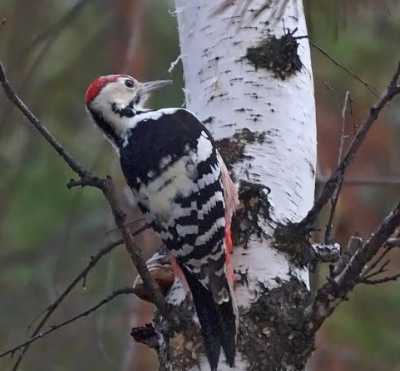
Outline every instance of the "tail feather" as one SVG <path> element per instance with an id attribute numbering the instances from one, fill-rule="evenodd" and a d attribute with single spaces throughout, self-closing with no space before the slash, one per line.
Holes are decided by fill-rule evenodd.
<path id="1" fill-rule="evenodd" d="M 233 306 L 232 299 L 230 301 L 218 305 L 218 310 L 220 322 L 221 329 L 220 334 L 221 343 L 227 362 L 230 367 L 234 367 L 234 363 L 236 350 L 236 314 Z"/>
<path id="2" fill-rule="evenodd" d="M 222 347 L 228 363 L 230 367 L 234 367 L 236 334 L 236 315 L 233 302 L 230 295 L 229 301 L 222 302 L 220 305 L 215 302 L 211 291 L 204 287 L 193 273 L 184 266 L 181 266 L 189 286 L 192 293 L 194 303 L 201 328 L 205 350 L 212 371 L 217 371 L 217 368 Z"/>

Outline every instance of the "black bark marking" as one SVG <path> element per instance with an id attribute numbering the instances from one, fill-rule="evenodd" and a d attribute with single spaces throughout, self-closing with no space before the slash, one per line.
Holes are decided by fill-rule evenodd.
<path id="1" fill-rule="evenodd" d="M 282 37 L 278 38 L 274 35 L 270 35 L 257 46 L 252 48 L 248 48 L 247 51 L 246 58 L 254 65 L 256 69 L 261 68 L 267 69 L 273 73 L 275 77 L 284 80 L 292 76 L 302 68 L 302 64 L 298 52 L 298 40 L 293 36 L 297 29 L 290 32 L 286 32 Z"/>
<path id="2" fill-rule="evenodd" d="M 246 159 L 251 159 L 251 157 L 245 154 L 245 148 L 247 144 L 264 143 L 266 139 L 266 132 L 260 132 L 252 131 L 247 128 L 243 128 L 243 129 L 236 131 L 232 138 L 224 138 L 215 142 L 228 168 L 231 169 L 234 164 Z M 245 108 L 239 108 L 237 112 L 245 112 Z"/>
<path id="3" fill-rule="evenodd" d="M 239 192 L 240 207 L 235 214 L 232 220 L 232 237 L 235 245 L 241 245 L 246 249 L 249 241 L 251 237 L 256 237 L 260 239 L 266 237 L 262 225 L 270 220 L 270 205 L 267 197 L 270 191 L 268 187 L 258 184 L 242 181 L 240 181 Z"/>

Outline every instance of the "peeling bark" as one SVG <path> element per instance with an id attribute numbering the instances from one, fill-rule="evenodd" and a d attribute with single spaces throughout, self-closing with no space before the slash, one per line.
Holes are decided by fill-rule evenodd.
<path id="1" fill-rule="evenodd" d="M 292 34 L 307 35 L 301 0 L 288 2 L 283 14 L 274 12 L 274 6 L 279 6 L 279 1 L 271 2 L 271 7 L 254 20 L 253 14 L 266 4 L 264 0 L 254 0 L 242 15 L 239 5 L 229 7 L 222 12 L 216 12 L 220 2 L 213 0 L 175 0 L 185 78 L 187 107 L 203 121 L 212 133 L 239 188 L 241 205 L 233 223 L 235 248 L 233 259 L 237 281 L 235 289 L 240 315 L 240 326 L 235 370 L 303 370 L 313 347 L 313 335 L 308 329 L 311 296 L 309 290 L 307 261 L 300 264 L 291 253 L 297 249 L 296 241 L 276 233 L 277 229 L 301 220 L 313 205 L 316 155 L 316 136 L 313 85 L 308 39 L 294 39 Z M 172 329 L 168 368 L 175 370 L 208 370 L 195 317 L 188 297 L 182 286 L 174 287 L 167 297 L 173 313 L 183 314 L 188 321 Z M 231 370 L 221 359 L 219 370 Z M 275 55 L 280 46 L 283 52 L 279 56 Z M 273 62 L 266 60 L 266 56 L 275 58 Z"/>

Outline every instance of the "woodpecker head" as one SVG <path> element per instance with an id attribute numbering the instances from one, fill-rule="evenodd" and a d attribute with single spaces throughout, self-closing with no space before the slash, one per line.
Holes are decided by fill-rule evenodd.
<path id="1" fill-rule="evenodd" d="M 122 135 L 129 126 L 130 117 L 131 118 L 144 109 L 144 105 L 152 92 L 170 84 L 171 80 L 163 80 L 147 82 L 140 82 L 128 75 L 108 75 L 99 77 L 90 84 L 86 91 L 85 98 L 86 107 L 97 125 L 111 142 L 118 145 Z"/>

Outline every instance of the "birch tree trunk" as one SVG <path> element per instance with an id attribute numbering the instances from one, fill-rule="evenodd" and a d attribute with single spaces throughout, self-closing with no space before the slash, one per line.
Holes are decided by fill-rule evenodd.
<path id="1" fill-rule="evenodd" d="M 313 346 L 313 336 L 307 329 L 310 302 L 309 277 L 304 254 L 292 252 L 304 243 L 285 233 L 285 226 L 301 220 L 313 205 L 316 156 L 316 136 L 313 82 L 308 41 L 304 37 L 297 40 L 292 36 L 303 36 L 307 34 L 302 1 L 269 1 L 270 5 L 255 19 L 254 14 L 269 2 L 265 0 L 253 0 L 247 8 L 242 0 L 221 8 L 222 0 L 176 0 L 176 7 L 184 72 L 187 108 L 196 114 L 207 126 L 212 133 L 239 187 L 241 206 L 234 223 L 234 266 L 237 279 L 235 291 L 240 311 L 240 327 L 238 339 L 238 351 L 235 370 L 303 370 Z M 170 368 L 176 370 L 208 370 L 198 331 L 189 325 L 171 340 L 171 346 L 174 350 Z M 188 300 L 176 286 L 169 296 L 169 300 L 182 309 Z M 220 370 L 231 370 L 221 359 Z"/>

